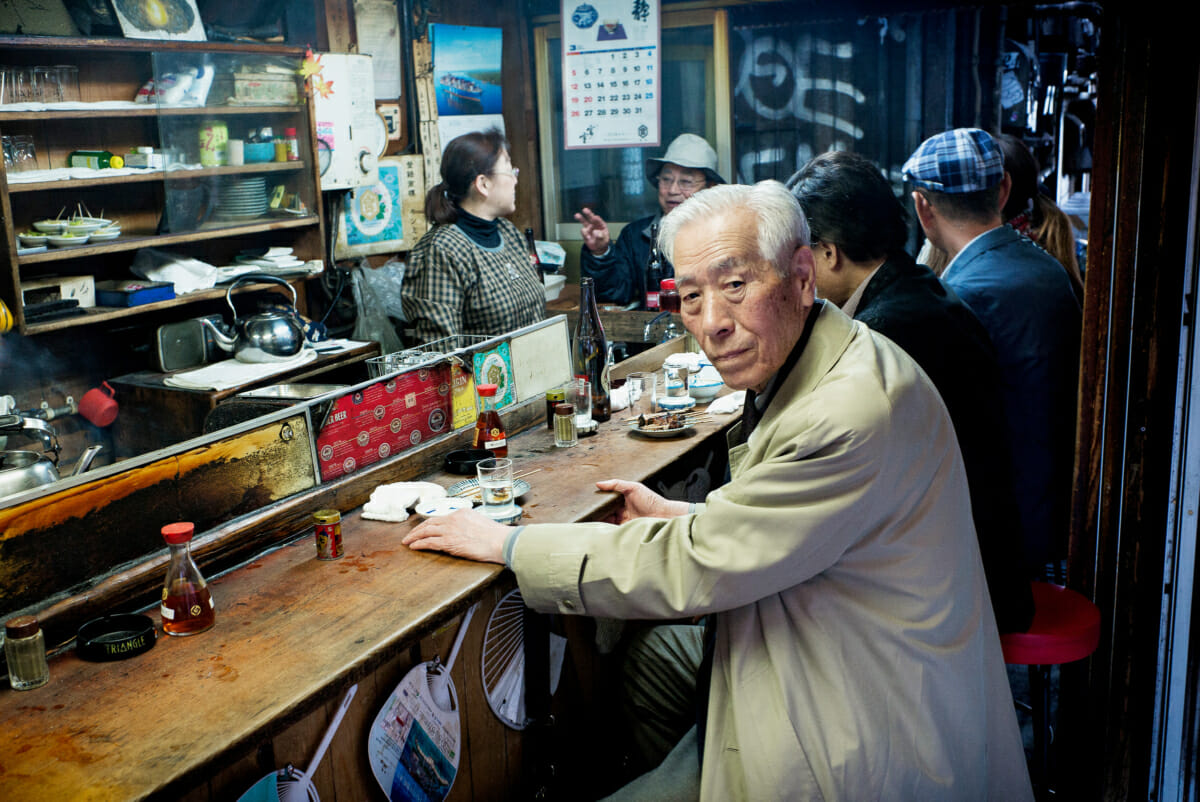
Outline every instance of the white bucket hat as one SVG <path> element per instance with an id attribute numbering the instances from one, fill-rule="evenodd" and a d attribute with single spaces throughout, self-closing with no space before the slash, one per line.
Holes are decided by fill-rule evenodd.
<path id="1" fill-rule="evenodd" d="M 678 136 L 670 144 L 662 157 L 646 159 L 647 178 L 652 184 L 656 182 L 658 175 L 664 164 L 674 164 L 685 168 L 701 170 L 711 184 L 723 184 L 727 182 L 716 172 L 717 162 L 717 154 L 707 141 L 697 135 L 686 133 Z"/>

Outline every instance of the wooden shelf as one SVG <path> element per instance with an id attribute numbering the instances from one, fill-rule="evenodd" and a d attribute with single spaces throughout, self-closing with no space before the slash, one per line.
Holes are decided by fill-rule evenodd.
<path id="1" fill-rule="evenodd" d="M 176 107 L 158 107 L 152 103 L 139 108 L 110 108 L 102 106 L 95 108 L 63 109 L 28 111 L 0 111 L 0 123 L 16 121 L 40 122 L 50 120 L 91 119 L 99 115 L 109 118 L 163 117 L 186 116 L 288 114 L 303 111 L 304 104 L 236 105 Z"/>
<path id="2" fill-rule="evenodd" d="M 134 326 L 136 316 L 217 297 L 199 293 L 163 302 L 127 308 L 94 308 L 76 316 L 37 322 L 23 321 L 21 282 L 47 273 L 114 275 L 140 248 L 155 247 L 215 254 L 209 260 L 227 257 L 243 247 L 288 246 L 303 260 L 323 259 L 324 233 L 316 149 L 314 107 L 299 75 L 292 72 L 307 52 L 303 46 L 126 39 L 121 38 L 0 35 L 0 53 L 9 53 L 15 63 L 66 64 L 78 67 L 82 103 L 36 111 L 0 106 L 0 130 L 34 134 L 45 165 L 64 165 L 71 150 L 104 141 L 114 153 L 146 144 L 195 146 L 198 125 L 208 118 L 226 120 L 232 130 L 264 125 L 277 129 L 295 127 L 299 133 L 300 160 L 190 169 L 81 172 L 86 178 L 65 178 L 66 171 L 48 171 L 29 183 L 8 183 L 4 168 L 0 166 L 0 254 L 0 296 L 11 308 L 24 335 L 52 332 L 119 319 L 119 327 Z M 210 217 L 195 230 L 156 233 L 165 210 L 174 209 L 173 192 L 239 178 L 284 185 L 307 205 L 307 216 Z M 115 240 L 18 254 L 18 233 L 39 217 L 52 216 L 60 207 L 75 208 L 82 195 L 88 206 L 104 208 L 125 227 L 122 236 Z M 193 67 L 204 57 L 215 68 L 211 106 L 165 106 L 114 101 L 131 100 L 150 75 Z M 285 64 L 286 101 L 233 104 L 234 86 L 222 90 L 236 72 L 270 70 L 274 64 Z M 240 208 L 235 194 L 227 209 Z M 171 317 L 171 312 L 156 312 L 159 318 Z"/>
<path id="3" fill-rule="evenodd" d="M 52 50 L 101 50 L 126 51 L 146 53 L 157 52 L 235 53 L 244 52 L 260 55 L 304 56 L 307 48 L 297 45 L 267 44 L 255 42 L 227 42 L 187 41 L 93 37 L 67 37 L 32 35 L 2 35 L 0 39 L 0 50 L 13 49 Z"/>
<path id="4" fill-rule="evenodd" d="M 187 170 L 148 170 L 135 174 L 127 174 L 108 177 L 100 175 L 93 177 L 79 179 L 67 178 L 51 181 L 9 184 L 8 189 L 10 194 L 37 191 L 72 190 L 76 188 L 147 182 L 180 181 L 215 176 L 300 171 L 309 167 L 302 161 L 291 161 L 287 162 L 265 162 L 234 166 L 227 166 Z"/>
<path id="5" fill-rule="evenodd" d="M 226 295 L 226 288 L 223 287 L 189 293 L 172 299 L 130 307 L 91 307 L 86 309 L 85 314 L 66 317 L 40 323 L 26 324 L 25 334 L 38 334 L 102 322 L 195 303 L 208 300 L 224 299 Z M 234 295 L 280 286 L 272 283 L 260 282 L 240 286 L 234 291 Z M 299 283 L 310 276 L 305 276 L 288 279 L 289 283 Z"/>
<path id="6" fill-rule="evenodd" d="M 158 247 L 230 237 L 269 231 L 318 225 L 320 219 L 314 214 L 302 218 L 272 219 L 254 223 L 221 227 L 215 226 L 194 231 L 171 234 L 132 234 L 101 244 L 52 248 L 46 251 L 17 257 L 21 266 L 69 260 L 101 254 L 139 249 L 145 247 Z"/>

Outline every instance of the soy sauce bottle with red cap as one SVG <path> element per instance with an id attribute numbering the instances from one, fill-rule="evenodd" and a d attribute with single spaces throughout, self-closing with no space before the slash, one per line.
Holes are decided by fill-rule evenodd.
<path id="1" fill-rule="evenodd" d="M 496 408 L 496 397 L 498 390 L 498 384 L 479 384 L 476 389 L 480 400 L 480 408 L 476 423 L 473 446 L 477 449 L 486 449 L 496 458 L 506 457 L 508 453 L 507 440 L 501 419 Z"/>
<path id="2" fill-rule="evenodd" d="M 190 553 L 190 545 L 194 532 L 194 525 L 187 521 L 164 526 L 161 532 L 171 552 L 160 607 L 164 631 L 171 636 L 185 636 L 200 633 L 212 627 L 215 622 L 215 608 L 209 589 Z"/>

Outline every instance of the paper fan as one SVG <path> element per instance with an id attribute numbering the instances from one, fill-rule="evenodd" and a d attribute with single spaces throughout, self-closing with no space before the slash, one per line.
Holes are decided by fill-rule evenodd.
<path id="1" fill-rule="evenodd" d="M 514 589 L 501 598 L 491 613 L 484 633 L 481 654 L 481 675 L 485 697 L 496 716 L 511 729 L 523 730 L 526 726 L 524 691 L 524 602 L 519 590 Z"/>
<path id="2" fill-rule="evenodd" d="M 524 604 L 519 589 L 514 589 L 500 599 L 493 610 L 484 631 L 481 653 L 481 677 L 485 697 L 496 716 L 511 729 L 522 730 L 527 726 L 525 691 Z M 566 638 L 550 632 L 549 636 L 550 684 L 549 690 L 552 695 L 557 687 L 565 654 Z"/>

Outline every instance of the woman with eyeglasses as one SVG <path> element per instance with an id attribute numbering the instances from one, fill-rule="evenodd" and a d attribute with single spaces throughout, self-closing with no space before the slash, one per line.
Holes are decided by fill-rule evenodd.
<path id="1" fill-rule="evenodd" d="M 441 163 L 441 181 L 426 193 L 425 213 L 432 226 L 411 251 L 400 293 L 406 321 L 406 340 L 415 345 L 458 334 L 492 336 L 538 322 L 545 317 L 544 287 L 531 263 L 523 236 L 506 217 L 515 211 L 515 192 L 519 170 L 511 165 L 509 143 L 497 129 L 457 136 L 445 149 Z"/>
<path id="2" fill-rule="evenodd" d="M 598 300 L 625 305 L 637 301 L 642 305 L 646 292 L 646 270 L 651 250 L 651 230 L 660 226 L 660 219 L 700 189 L 727 182 L 716 172 L 717 158 L 715 150 L 702 138 L 693 134 L 682 134 L 673 140 L 663 156 L 646 160 L 646 176 L 657 189 L 659 212 L 633 221 L 624 227 L 614 245 L 606 221 L 586 207 L 574 217 L 580 224 L 584 246 L 581 252 L 582 274 L 594 278 Z M 673 276 L 673 267 L 664 261 L 664 278 Z"/>

